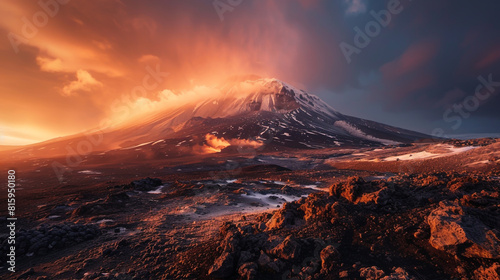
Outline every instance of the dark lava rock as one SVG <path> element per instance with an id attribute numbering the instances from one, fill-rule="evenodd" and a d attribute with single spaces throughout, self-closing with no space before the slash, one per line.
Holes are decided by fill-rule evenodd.
<path id="1" fill-rule="evenodd" d="M 25 279 L 29 277 L 34 274 L 35 274 L 35 270 L 32 268 L 31 268 L 27 270 L 20 275 L 17 279 Z"/>
<path id="2" fill-rule="evenodd" d="M 104 210 L 104 206 L 106 206 L 106 204 L 104 204 L 96 202 L 90 202 L 80 206 L 74 210 L 73 211 L 71 215 L 74 217 L 85 216 L 95 215 L 100 213 Z"/>
<path id="3" fill-rule="evenodd" d="M 474 272 L 475 279 L 480 280 L 496 280 L 500 279 L 500 265 L 499 263 L 495 263 L 489 267 L 484 267 L 482 266 L 475 271 Z"/>
<path id="4" fill-rule="evenodd" d="M 45 255 L 55 250 L 64 248 L 95 238 L 101 234 L 100 229 L 94 225 L 88 225 L 64 223 L 65 224 L 49 225 L 43 224 L 34 229 L 26 230 L 19 230 L 16 237 L 16 253 L 23 256 L 27 254 L 30 255 Z M 0 258 L 2 261 L 6 261 L 5 257 L 8 251 L 10 246 L 7 242 L 7 238 L 0 238 L 0 244 L 2 244 L 0 248 Z"/>
<path id="5" fill-rule="evenodd" d="M 124 189 L 132 189 L 140 191 L 150 191 L 155 190 L 158 186 L 162 185 L 162 183 L 161 179 L 148 177 L 146 178 L 134 181 L 127 185 L 123 186 Z"/>
<path id="6" fill-rule="evenodd" d="M 259 165 L 254 165 L 248 166 L 241 168 L 241 172 L 244 173 L 261 173 L 259 174 L 270 172 L 270 173 L 291 171 L 292 170 L 278 165 L 270 164 L 261 164 Z"/>
<path id="7" fill-rule="evenodd" d="M 372 267 L 368 267 L 362 268 L 359 270 L 360 276 L 364 278 L 365 279 L 375 280 L 382 279 L 385 275 L 384 271 L 375 266 L 370 266 Z"/>
<path id="8" fill-rule="evenodd" d="M 266 224 L 268 230 L 279 229 L 285 227 L 294 226 L 298 226 L 304 223 L 303 219 L 304 213 L 298 208 L 298 204 L 294 202 L 290 203 L 284 203 L 282 209 L 277 211 L 272 217 Z"/>
<path id="9" fill-rule="evenodd" d="M 223 254 L 216 259 L 214 263 L 211 267 L 208 272 L 209 276 L 211 276 L 217 278 L 225 278 L 230 276 L 233 274 L 235 265 L 235 253 L 225 252 Z"/>
<path id="10" fill-rule="evenodd" d="M 376 180 L 368 182 L 365 182 L 363 178 L 359 177 L 349 177 L 347 181 L 336 183 L 330 187 L 330 195 L 339 198 L 343 198 L 354 204 L 362 203 L 367 204 L 373 203 L 380 205 L 385 205 L 388 201 L 394 192 L 393 188 L 385 182 Z"/>
<path id="11" fill-rule="evenodd" d="M 326 272 L 331 271 L 335 262 L 339 261 L 340 259 L 340 254 L 338 250 L 333 246 L 329 245 L 323 249 L 320 253 L 322 271 L 323 270 Z"/>
<path id="12" fill-rule="evenodd" d="M 130 196 L 125 192 L 118 192 L 120 193 L 110 194 L 106 197 L 105 202 L 116 203 L 120 203 L 126 201 L 130 199 Z"/>
<path id="13" fill-rule="evenodd" d="M 350 177 L 344 182 L 340 182 L 335 184 L 330 187 L 330 196 L 342 197 L 346 199 L 350 202 L 354 202 L 359 195 L 361 191 L 361 189 L 366 183 L 363 178 L 358 176 L 356 177 Z"/>
<path id="14" fill-rule="evenodd" d="M 262 250 L 257 262 L 258 262 L 259 266 L 264 270 L 262 271 L 273 273 L 279 273 L 282 268 L 283 267 L 282 262 L 277 259 L 273 259 L 269 256 L 263 251 Z"/>
<path id="15" fill-rule="evenodd" d="M 473 174 L 432 173 L 399 175 L 386 179 L 367 182 L 357 176 L 333 185 L 329 194 L 314 193 L 295 202 L 285 203 L 282 209 L 270 213 L 264 213 L 237 223 L 224 223 L 220 230 L 220 238 L 213 247 L 211 254 L 219 257 L 210 270 L 213 275 L 233 277 L 238 274 L 239 279 L 398 279 L 498 279 L 500 266 L 496 265 L 500 254 L 499 232 L 500 228 L 500 184 L 496 181 Z"/>
<path id="16" fill-rule="evenodd" d="M 252 262 L 248 262 L 241 265 L 238 270 L 238 273 L 242 279 L 249 280 L 256 279 L 257 275 L 257 271 L 258 267 L 256 263 Z"/>
<path id="17" fill-rule="evenodd" d="M 295 259 L 299 257 L 301 250 L 301 245 L 291 236 L 287 236 L 284 240 L 284 241 L 274 248 L 270 250 L 270 254 L 271 254 L 278 257 L 282 259 L 289 260 Z"/>
<path id="18" fill-rule="evenodd" d="M 249 251 L 241 251 L 240 254 L 238 262 L 239 267 L 240 266 L 245 263 L 251 260 L 255 257 L 255 255 Z"/>

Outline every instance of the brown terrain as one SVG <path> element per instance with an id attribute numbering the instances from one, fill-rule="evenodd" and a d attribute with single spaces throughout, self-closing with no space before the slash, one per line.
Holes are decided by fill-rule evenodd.
<path id="1" fill-rule="evenodd" d="M 496 139 L 477 139 L 465 141 L 455 140 L 358 149 L 337 148 L 312 150 L 287 150 L 248 154 L 225 152 L 183 159 L 125 160 L 131 151 L 112 157 L 89 155 L 77 166 L 66 172 L 62 181 L 55 176 L 51 164 L 56 158 L 27 159 L 1 164 L 3 170 L 14 168 L 16 172 L 16 274 L 6 271 L 8 247 L 6 231 L 0 238 L 1 279 L 391 279 L 500 279 L 500 141 Z M 6 222 L 7 214 L 2 206 L 1 219 Z M 0 199 L 6 201 L 6 192 L 2 192 Z"/>

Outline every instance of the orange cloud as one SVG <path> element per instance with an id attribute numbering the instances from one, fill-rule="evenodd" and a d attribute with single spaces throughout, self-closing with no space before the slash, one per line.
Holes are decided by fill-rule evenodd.
<path id="1" fill-rule="evenodd" d="M 138 62 L 143 63 L 150 63 L 155 64 L 159 62 L 160 60 L 161 59 L 157 56 L 149 54 L 145 54 L 147 55 L 142 55 L 138 60 Z"/>
<path id="2" fill-rule="evenodd" d="M 223 137 L 219 138 L 216 136 L 208 133 L 205 137 L 205 144 L 201 146 L 194 147 L 194 151 L 204 154 L 211 153 L 219 153 L 224 149 L 230 146 L 245 147 L 257 148 L 262 147 L 263 143 L 259 141 L 244 139 L 229 139 L 227 140 Z"/>
<path id="3" fill-rule="evenodd" d="M 102 83 L 98 81 L 91 76 L 91 74 L 84 70 L 78 70 L 76 74 L 77 78 L 77 80 L 72 82 L 64 87 L 62 91 L 64 95 L 69 96 L 76 94 L 82 91 L 89 91 L 93 88 L 98 86 L 102 86 Z"/>
<path id="4" fill-rule="evenodd" d="M 37 57 L 36 60 L 42 71 L 51 72 L 62 72 L 67 71 L 64 67 L 63 63 L 62 62 L 60 58 L 53 59 L 45 57 Z"/>
<path id="5" fill-rule="evenodd" d="M 206 144 L 204 145 L 206 153 L 216 152 L 220 152 L 225 148 L 231 145 L 228 141 L 223 138 L 218 138 L 214 135 L 208 133 L 205 137 Z"/>
<path id="6" fill-rule="evenodd" d="M 90 0 L 86 1 L 70 1 L 64 5 L 60 5 L 57 14 L 49 18 L 45 26 L 35 26 L 36 30 L 18 46 L 19 51 L 16 55 L 9 40 L 0 40 L 0 59 L 4 67 L 0 71 L 1 109 L 14 107 L 19 110 L 3 110 L 3 120 L 15 126 L 26 123 L 54 132 L 53 137 L 75 133 L 98 126 L 101 120 L 105 118 L 118 122 L 150 113 L 150 109 L 168 108 L 185 100 L 202 98 L 190 93 L 181 97 L 178 92 L 186 93 L 194 86 L 214 86 L 226 80 L 229 76 L 253 73 L 262 76 L 278 77 L 293 83 L 295 78 L 301 78 L 304 74 L 316 77 L 309 69 L 314 69 L 314 65 L 298 65 L 312 55 L 317 61 L 325 59 L 302 37 L 305 33 L 296 27 L 282 11 L 284 3 L 257 1 L 242 5 L 227 15 L 225 22 L 221 23 L 211 2 L 200 2 L 197 6 L 181 1 L 166 1 L 160 4 L 132 2 Z M 34 14 L 43 10 L 36 1 L 0 1 L 0 31 L 24 36 L 25 18 L 32 24 Z M 164 81 L 148 80 L 150 85 L 143 94 L 137 94 L 137 87 L 143 87 L 145 77 L 150 74 L 146 67 L 154 68 L 159 64 L 162 70 L 171 74 Z M 102 14 L 94 11 L 107 11 Z"/>

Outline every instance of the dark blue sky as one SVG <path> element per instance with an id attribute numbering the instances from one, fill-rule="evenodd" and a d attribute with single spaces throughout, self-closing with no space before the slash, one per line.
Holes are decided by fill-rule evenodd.
<path id="1" fill-rule="evenodd" d="M 314 71 L 315 78 L 307 77 L 306 86 L 341 112 L 427 133 L 439 133 L 450 134 L 500 132 L 500 100 L 498 96 L 500 81 L 500 22 L 497 17 L 500 5 L 497 1 L 358 1 L 317 1 L 297 25 L 310 32 L 307 39 L 316 46 L 312 51 L 322 58 L 315 61 L 316 67 L 321 71 Z M 348 59 L 337 59 L 345 56 L 338 44 L 343 44 Z M 476 89 L 486 81 L 489 86 L 482 86 L 476 95 Z M 289 18 L 290 22 L 296 16 L 292 10 Z M 325 54 L 329 49 L 333 54 Z"/>

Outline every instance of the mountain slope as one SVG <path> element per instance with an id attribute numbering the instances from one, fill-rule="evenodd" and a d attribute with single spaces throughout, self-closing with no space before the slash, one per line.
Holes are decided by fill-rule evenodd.
<path id="1" fill-rule="evenodd" d="M 274 144 L 290 144 L 298 148 L 316 148 L 349 145 L 359 145 L 363 146 L 405 143 L 428 137 L 427 135 L 341 114 L 317 97 L 276 79 L 257 79 L 227 83 L 221 86 L 221 94 L 196 104 L 189 104 L 168 117 L 163 114 L 158 115 L 148 123 L 150 134 L 149 141 L 153 141 L 155 136 L 162 134 L 168 137 L 183 137 L 214 132 L 217 137 L 260 140 L 269 139 L 265 137 L 273 134 Z M 144 124 L 139 124 L 134 129 L 144 128 Z"/>
<path id="2" fill-rule="evenodd" d="M 68 154 L 68 148 L 77 150 L 82 141 L 91 142 L 91 152 L 107 152 L 111 150 L 153 148 L 157 150 L 169 150 L 171 154 L 181 154 L 190 150 L 198 152 L 218 152 L 230 146 L 264 146 L 268 149 L 284 149 L 293 148 L 304 149 L 346 146 L 376 146 L 407 143 L 429 137 L 423 134 L 341 114 L 317 97 L 276 79 L 255 78 L 251 79 L 233 79 L 218 87 L 219 94 L 197 101 L 188 102 L 175 109 L 150 115 L 135 124 L 125 125 L 113 130 L 89 135 L 77 135 L 28 146 L 15 150 L 16 157 L 29 156 L 38 157 L 64 155 Z"/>

